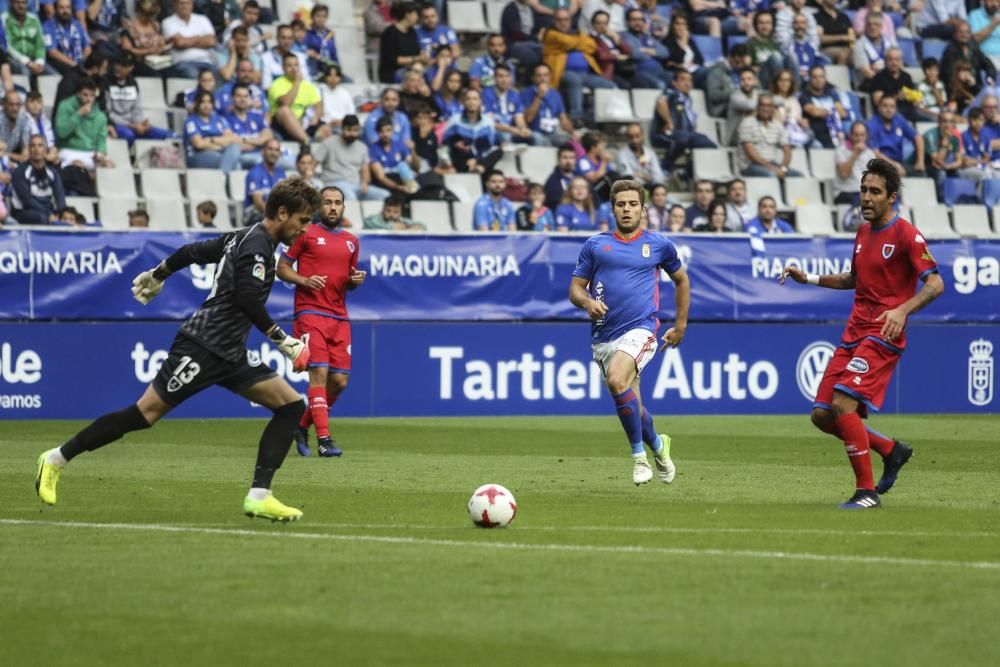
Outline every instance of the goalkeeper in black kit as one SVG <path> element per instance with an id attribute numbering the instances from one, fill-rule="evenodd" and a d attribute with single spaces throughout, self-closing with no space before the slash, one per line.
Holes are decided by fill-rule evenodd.
<path id="1" fill-rule="evenodd" d="M 255 356 L 249 357 L 246 344 L 251 324 L 267 335 L 298 371 L 306 371 L 309 355 L 307 336 L 302 341 L 284 333 L 266 312 L 265 306 L 275 278 L 275 251 L 279 243 L 291 244 L 306 228 L 320 204 L 319 194 L 303 180 L 295 179 L 280 182 L 268 195 L 263 222 L 207 241 L 185 245 L 153 269 L 134 278 L 132 293 L 144 305 L 159 293 L 167 277 L 192 264 L 217 263 L 214 286 L 202 306 L 183 324 L 158 374 L 135 404 L 98 418 L 60 447 L 42 453 L 37 462 L 36 491 L 44 503 L 55 505 L 58 480 L 67 463 L 83 452 L 95 450 L 122 437 L 125 433 L 148 428 L 174 408 L 204 389 L 216 384 L 274 411 L 260 438 L 253 482 L 242 507 L 247 516 L 294 522 L 303 512 L 278 501 L 270 492 L 273 475 L 283 462 L 305 408 L 303 399 L 290 385 Z"/>

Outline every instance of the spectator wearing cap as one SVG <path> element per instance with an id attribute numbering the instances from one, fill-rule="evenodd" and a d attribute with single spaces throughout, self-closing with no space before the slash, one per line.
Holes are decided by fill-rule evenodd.
<path id="1" fill-rule="evenodd" d="M 133 73 L 133 59 L 131 54 L 123 50 L 115 59 L 108 74 L 101 85 L 104 107 L 117 137 L 126 140 L 131 147 L 136 138 L 153 139 L 173 138 L 177 135 L 171 130 L 153 126 L 143 112 L 141 93 Z"/>

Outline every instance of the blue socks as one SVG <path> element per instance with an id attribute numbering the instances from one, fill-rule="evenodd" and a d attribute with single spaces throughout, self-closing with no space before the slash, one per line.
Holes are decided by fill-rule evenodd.
<path id="1" fill-rule="evenodd" d="M 641 424 L 643 441 L 647 444 L 654 453 L 658 451 L 659 437 L 655 429 L 651 413 L 644 407 L 641 409 Z"/>
<path id="2" fill-rule="evenodd" d="M 633 455 L 644 454 L 643 436 L 644 436 L 638 399 L 633 390 L 629 387 L 625 392 L 614 396 L 618 415 L 626 435 L 631 445 Z"/>

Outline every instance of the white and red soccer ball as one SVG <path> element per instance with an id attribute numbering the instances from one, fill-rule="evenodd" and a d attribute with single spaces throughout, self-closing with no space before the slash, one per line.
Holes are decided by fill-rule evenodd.
<path id="1" fill-rule="evenodd" d="M 485 484 L 476 489 L 469 500 L 468 507 L 470 518 L 476 526 L 484 528 L 506 527 L 515 519 L 517 508 L 516 501 L 512 493 L 504 487 L 498 484 Z"/>

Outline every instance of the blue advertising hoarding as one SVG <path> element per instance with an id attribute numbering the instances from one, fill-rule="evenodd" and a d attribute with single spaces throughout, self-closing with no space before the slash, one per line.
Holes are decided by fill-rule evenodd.
<path id="1" fill-rule="evenodd" d="M 365 286 L 350 295 L 349 307 L 354 320 L 521 321 L 584 318 L 567 300 L 568 286 L 584 236 L 522 234 L 502 235 L 460 236 L 362 235 L 360 264 L 369 276 Z M 194 266 L 172 277 L 163 293 L 145 308 L 132 300 L 130 289 L 132 277 L 156 264 L 180 245 L 205 236 L 178 233 L 50 232 L 0 231 L 0 320 L 182 320 L 209 294 L 215 268 Z M 779 286 L 776 280 L 783 266 L 792 262 L 815 274 L 849 271 L 853 240 L 791 237 L 768 238 L 763 250 L 752 248 L 747 235 L 717 236 L 679 235 L 672 237 L 693 281 L 691 319 L 702 321 L 826 321 L 847 319 L 852 294 L 793 285 Z M 946 284 L 946 294 L 914 318 L 923 322 L 1000 322 L 1000 241 L 956 240 L 930 243 Z M 277 318 L 291 318 L 293 290 L 281 282 L 274 287 L 269 308 Z M 673 305 L 668 278 L 663 274 L 662 320 L 669 319 Z"/>
<path id="2" fill-rule="evenodd" d="M 590 355 L 589 330 L 585 323 L 384 323 L 353 324 L 353 370 L 349 387 L 334 409 L 335 416 L 587 415 L 613 415 L 613 406 Z M 693 324 L 680 348 L 658 354 L 643 373 L 643 398 L 656 414 L 749 414 L 808 413 L 812 395 L 842 330 L 840 326 L 812 324 Z M 134 402 L 154 376 L 177 330 L 177 323 L 0 323 L 0 418 L 91 418 Z M 886 396 L 883 413 L 995 413 L 995 350 L 1000 339 L 995 325 L 917 324 L 908 329 L 908 346 Z M 266 411 L 219 388 L 211 388 L 180 407 L 175 417 L 263 417 Z M 306 376 L 296 373 L 270 343 L 254 333 L 248 347 L 304 393 Z"/>

